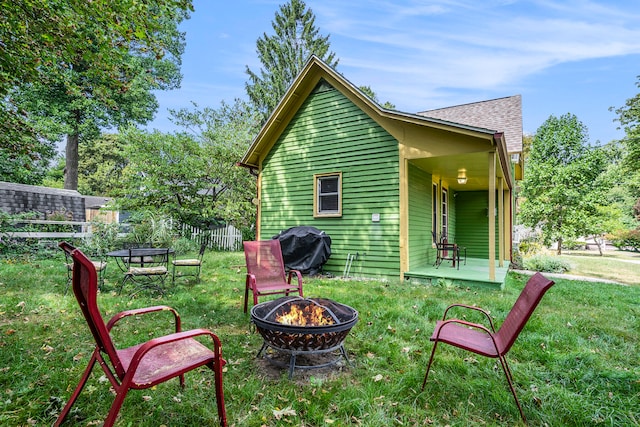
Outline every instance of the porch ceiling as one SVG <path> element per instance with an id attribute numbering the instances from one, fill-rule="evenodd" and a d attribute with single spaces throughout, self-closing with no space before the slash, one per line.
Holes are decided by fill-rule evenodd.
<path id="1" fill-rule="evenodd" d="M 470 191 L 485 190 L 489 188 L 489 165 L 488 154 L 485 152 L 478 152 L 450 156 L 430 157 L 410 160 L 411 163 L 421 169 L 433 175 L 434 180 L 441 180 L 446 184 L 448 188 L 457 191 Z M 466 169 L 467 184 L 458 184 L 457 179 L 459 169 Z M 503 175 L 500 167 L 496 167 L 497 176 L 502 177 Z"/>

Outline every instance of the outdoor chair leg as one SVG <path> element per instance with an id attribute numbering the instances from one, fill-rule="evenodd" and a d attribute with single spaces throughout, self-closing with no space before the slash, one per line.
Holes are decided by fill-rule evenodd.
<path id="1" fill-rule="evenodd" d="M 54 427 L 58 427 L 64 421 L 81 392 L 85 385 L 94 367 L 97 360 L 95 352 L 99 350 L 96 349 L 92 355 L 88 365 L 84 372 L 78 385 L 71 396 L 60 414 L 54 424 Z"/>
<path id="2" fill-rule="evenodd" d="M 109 413 L 103 424 L 103 427 L 111 427 L 114 425 L 118 415 L 129 389 L 128 387 L 122 387 L 122 383 L 120 389 L 116 394 L 114 401 L 111 406 Z"/>
<path id="3" fill-rule="evenodd" d="M 503 370 L 507 379 L 510 390 L 511 391 L 524 423 L 526 426 L 527 421 L 524 413 L 516 393 L 513 383 L 513 381 L 510 369 L 504 356 L 499 357 Z"/>
<path id="4" fill-rule="evenodd" d="M 434 344 L 428 364 L 424 379 L 422 386 L 421 391 L 424 391 L 430 369 L 431 366 L 433 361 L 438 341 L 435 341 Z"/>

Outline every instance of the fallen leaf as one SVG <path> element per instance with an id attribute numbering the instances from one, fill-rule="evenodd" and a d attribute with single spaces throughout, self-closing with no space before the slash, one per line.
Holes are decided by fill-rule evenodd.
<path id="1" fill-rule="evenodd" d="M 273 410 L 273 414 L 276 419 L 279 420 L 283 417 L 286 416 L 295 416 L 297 415 L 295 410 L 290 408 L 291 407 L 288 407 L 281 410 Z"/>
<path id="2" fill-rule="evenodd" d="M 374 382 L 378 382 L 382 380 L 383 378 L 384 377 L 380 374 L 377 375 L 373 377 Z"/>
<path id="3" fill-rule="evenodd" d="M 148 401 L 152 400 L 152 397 L 147 395 L 143 395 L 142 397 L 143 401 Z"/>

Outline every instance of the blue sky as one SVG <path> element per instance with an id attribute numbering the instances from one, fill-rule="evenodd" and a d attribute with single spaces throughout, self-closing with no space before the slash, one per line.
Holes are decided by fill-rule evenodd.
<path id="1" fill-rule="evenodd" d="M 608 107 L 619 107 L 640 91 L 636 85 L 640 71 L 640 5 L 637 0 L 534 0 L 530 1 L 500 0 L 306 0 L 306 5 L 314 12 L 316 26 L 322 35 L 329 35 L 331 49 L 339 60 L 337 70 L 356 86 L 371 86 L 381 102 L 390 101 L 398 110 L 409 113 L 520 94 L 523 101 L 523 125 L 525 133 L 532 134 L 551 115 L 575 114 L 588 128 L 591 142 L 605 143 L 624 136 Z M 230 1 L 194 0 L 195 12 L 182 25 L 187 43 L 182 65 L 183 81 L 180 89 L 156 93 L 160 106 L 156 118 L 147 128 L 168 132 L 177 130 L 168 119 L 168 109 L 190 108 L 193 101 L 200 107 L 217 108 L 222 101 L 232 102 L 236 98 L 245 99 L 246 66 L 257 73 L 261 66 L 256 53 L 256 41 L 264 33 L 273 35 L 272 22 L 283 0 L 240 0 Z"/>

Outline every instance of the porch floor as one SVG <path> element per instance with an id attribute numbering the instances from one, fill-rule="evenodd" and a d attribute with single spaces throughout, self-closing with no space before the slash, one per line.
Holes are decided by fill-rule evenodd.
<path id="1" fill-rule="evenodd" d="M 498 266 L 498 261 L 496 261 L 495 276 L 495 280 L 489 280 L 489 259 L 467 258 L 466 264 L 462 261 L 459 269 L 451 267 L 451 261 L 443 261 L 439 268 L 437 268 L 431 264 L 419 266 L 404 273 L 405 280 L 412 280 L 436 284 L 440 279 L 459 286 L 477 285 L 498 289 L 503 289 L 508 270 L 509 262 L 505 260 L 503 268 Z"/>

